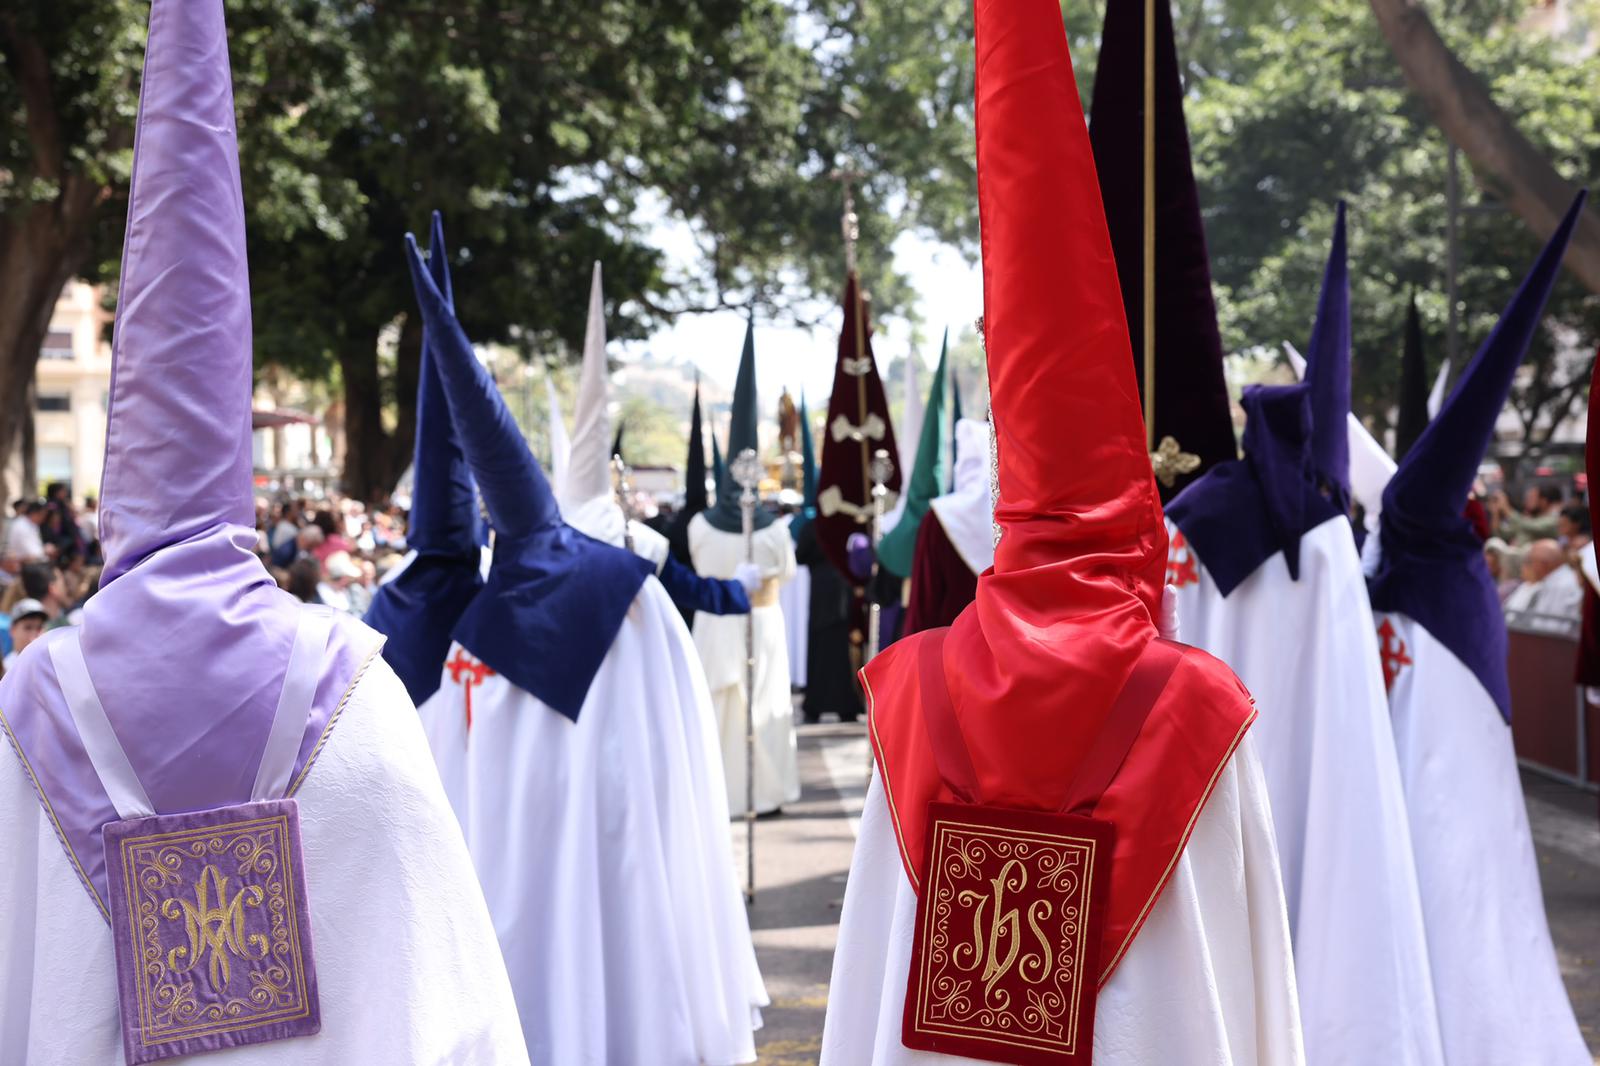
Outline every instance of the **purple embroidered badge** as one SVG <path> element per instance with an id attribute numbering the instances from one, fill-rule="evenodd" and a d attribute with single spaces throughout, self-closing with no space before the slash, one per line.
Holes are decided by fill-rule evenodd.
<path id="1" fill-rule="evenodd" d="M 129 1066 L 181 1055 L 313 1034 L 321 1029 L 296 802 L 288 798 L 183 814 L 151 816 L 108 823 L 104 832 L 124 1044 Z"/>

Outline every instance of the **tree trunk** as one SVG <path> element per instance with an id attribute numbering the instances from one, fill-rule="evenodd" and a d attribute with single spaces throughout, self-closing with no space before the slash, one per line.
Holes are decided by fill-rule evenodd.
<path id="1" fill-rule="evenodd" d="M 31 381 L 24 394 L 24 410 L 19 433 L 21 468 L 21 496 L 32 497 L 39 495 L 39 485 L 35 413 L 37 404 L 37 383 Z"/>
<path id="2" fill-rule="evenodd" d="M 1415 0 L 1368 0 L 1407 81 L 1446 136 L 1466 154 L 1479 177 L 1494 182 L 1494 192 L 1543 240 L 1548 238 L 1563 217 L 1578 189 L 1563 179 L 1494 102 L 1485 84 L 1463 65 L 1442 40 L 1423 7 Z M 1580 221 L 1564 262 L 1590 291 L 1600 293 L 1600 218 L 1588 210 Z"/>
<path id="3" fill-rule="evenodd" d="M 80 179 L 70 179 L 61 196 L 53 204 L 40 204 L 0 221 L 0 334 L 0 471 L 4 471 L 32 413 L 28 398 L 29 390 L 55 305 L 65 285 L 79 271 L 87 255 L 92 211 L 98 192 Z"/>
<path id="4" fill-rule="evenodd" d="M 384 390 L 377 349 L 377 330 L 371 331 L 365 344 L 353 344 L 338 354 L 344 383 L 344 430 L 346 444 L 342 488 L 347 495 L 366 502 L 387 496 L 411 459 L 415 429 L 415 406 L 421 342 L 420 328 L 408 320 L 399 337 L 394 388 L 397 417 L 393 434 L 383 428 Z"/>

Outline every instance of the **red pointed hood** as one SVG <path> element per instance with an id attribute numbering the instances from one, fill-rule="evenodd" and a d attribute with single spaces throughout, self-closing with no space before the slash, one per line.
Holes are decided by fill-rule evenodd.
<path id="1" fill-rule="evenodd" d="M 998 465 L 997 523 L 1002 530 L 993 568 L 979 579 L 976 599 L 944 635 L 944 679 L 985 803 L 1027 810 L 1056 810 L 1156 627 L 1168 541 L 1149 461 L 1120 288 L 1057 0 L 976 0 L 977 155 L 985 289 L 985 330 Z M 1222 664 L 1190 649 L 1095 813 L 1118 824 L 1110 904 L 1101 958 L 1109 975 L 1159 893 L 1204 800 L 1254 714 L 1248 696 Z M 918 884 L 926 803 L 952 799 L 938 773 L 921 716 L 918 650 L 937 630 L 898 642 L 863 672 L 870 696 L 873 736 L 909 877 Z"/>

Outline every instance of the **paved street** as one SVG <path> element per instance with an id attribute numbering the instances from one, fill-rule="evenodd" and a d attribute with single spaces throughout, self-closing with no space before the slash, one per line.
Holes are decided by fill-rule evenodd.
<path id="1" fill-rule="evenodd" d="M 799 727 L 803 797 L 780 817 L 757 823 L 758 892 L 751 916 L 758 953 L 773 1004 L 757 1043 L 765 1066 L 798 1066 L 817 1062 L 840 906 L 868 775 L 869 751 L 862 726 L 830 724 Z M 1595 818 L 1595 798 L 1530 774 L 1525 781 L 1549 915 L 1565 975 L 1596 1062 L 1600 1064 L 1600 829 Z M 743 823 L 734 826 L 740 872 L 743 868 Z"/>

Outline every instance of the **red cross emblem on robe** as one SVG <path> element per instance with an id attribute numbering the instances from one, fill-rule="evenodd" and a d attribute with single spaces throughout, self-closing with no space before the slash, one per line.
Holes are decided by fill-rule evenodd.
<path id="1" fill-rule="evenodd" d="M 458 648 L 454 657 L 446 663 L 452 682 L 463 686 L 467 729 L 472 727 L 472 691 L 475 686 L 480 685 L 495 672 L 483 662 L 472 658 L 463 648 Z"/>
<path id="2" fill-rule="evenodd" d="M 1378 627 L 1377 632 L 1380 639 L 1380 653 L 1386 689 L 1392 692 L 1393 685 L 1402 670 L 1413 663 L 1405 643 L 1400 637 L 1390 618 L 1384 618 Z"/>
<path id="3" fill-rule="evenodd" d="M 1198 583 L 1197 561 L 1184 536 L 1181 531 L 1173 530 L 1169 545 L 1169 555 L 1166 582 L 1176 588 Z"/>

